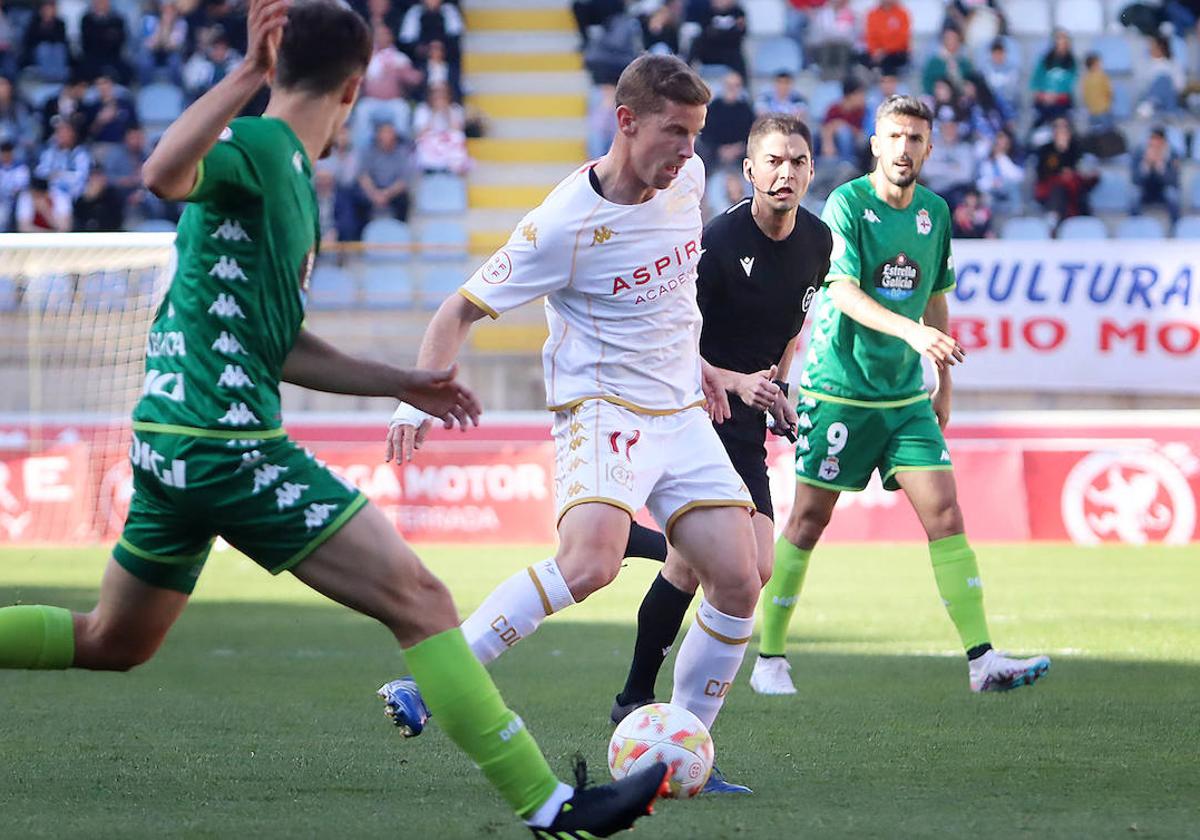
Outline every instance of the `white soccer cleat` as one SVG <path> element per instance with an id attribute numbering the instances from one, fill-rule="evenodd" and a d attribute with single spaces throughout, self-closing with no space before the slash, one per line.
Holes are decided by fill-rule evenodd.
<path id="1" fill-rule="evenodd" d="M 796 689 L 790 676 L 790 665 L 783 656 L 765 657 L 760 655 L 756 659 L 750 680 L 751 687 L 756 693 L 766 695 L 788 695 L 796 693 Z"/>
<path id="2" fill-rule="evenodd" d="M 1049 657 L 1044 655 L 1028 658 L 1011 658 L 994 650 L 989 650 L 982 656 L 969 662 L 970 688 L 973 692 L 1005 691 L 1032 684 L 1045 675 L 1051 664 Z"/>

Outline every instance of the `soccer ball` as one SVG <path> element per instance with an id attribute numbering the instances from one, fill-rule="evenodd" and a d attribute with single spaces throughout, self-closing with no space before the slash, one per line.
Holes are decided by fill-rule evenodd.
<path id="1" fill-rule="evenodd" d="M 694 714 L 679 706 L 663 702 L 641 706 L 624 718 L 614 731 L 609 744 L 608 761 L 613 778 L 619 780 L 658 761 L 666 762 L 670 768 L 668 797 L 689 798 L 700 792 L 709 777 L 714 762 L 714 745 L 708 729 Z"/>

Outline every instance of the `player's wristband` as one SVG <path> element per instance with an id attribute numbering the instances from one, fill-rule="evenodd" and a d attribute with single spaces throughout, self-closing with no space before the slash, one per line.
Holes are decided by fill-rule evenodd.
<path id="1" fill-rule="evenodd" d="M 424 420 L 431 420 L 436 419 L 431 415 L 406 403 L 401 402 L 393 414 L 389 422 L 389 428 L 398 425 L 410 425 L 418 428 Z"/>
<path id="2" fill-rule="evenodd" d="M 779 379 L 772 380 L 776 386 L 780 389 L 785 396 L 789 396 L 789 384 L 786 380 Z"/>

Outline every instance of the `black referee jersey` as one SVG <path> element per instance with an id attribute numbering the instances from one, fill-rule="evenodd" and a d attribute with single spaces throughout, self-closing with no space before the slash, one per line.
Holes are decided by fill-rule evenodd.
<path id="1" fill-rule="evenodd" d="M 745 199 L 709 222 L 703 233 L 703 254 L 698 265 L 697 298 L 703 319 L 700 341 L 701 356 L 712 365 L 741 373 L 755 373 L 778 363 L 789 341 L 798 333 L 816 293 L 829 270 L 832 233 L 818 217 L 799 207 L 794 229 L 786 239 L 777 242 L 764 235 L 751 215 L 751 199 Z M 731 417 L 716 427 L 736 468 L 748 486 L 760 511 L 772 517 L 765 467 L 765 414 L 730 394 Z M 784 378 L 788 371 L 779 371 L 778 376 Z"/>

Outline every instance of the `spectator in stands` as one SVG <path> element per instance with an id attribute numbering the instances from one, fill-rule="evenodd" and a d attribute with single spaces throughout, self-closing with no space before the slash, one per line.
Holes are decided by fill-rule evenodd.
<path id="1" fill-rule="evenodd" d="M 1173 224 L 1180 216 L 1179 186 L 1180 182 L 1180 164 L 1162 128 L 1154 128 L 1143 150 L 1135 154 L 1132 169 L 1132 178 L 1137 191 L 1137 197 L 1132 210 L 1133 215 L 1140 215 L 1147 207 L 1164 206 Z"/>
<path id="2" fill-rule="evenodd" d="M 965 124 L 968 119 L 968 113 L 961 105 L 961 98 L 951 83 L 945 79 L 937 79 L 934 84 L 932 96 L 926 99 L 934 116 L 935 122 L 954 121 Z"/>
<path id="3" fill-rule="evenodd" d="M 746 67 L 743 48 L 747 24 L 745 11 L 736 0 L 711 0 L 711 7 L 700 14 L 701 31 L 692 43 L 691 60 L 702 64 L 723 65 L 732 69 L 742 78 L 746 78 Z"/>
<path id="4" fill-rule="evenodd" d="M 825 115 L 821 129 L 820 157 L 852 163 L 857 161 L 864 145 L 864 127 L 866 116 L 866 93 L 863 84 L 852 76 L 843 81 L 843 97 L 831 105 Z"/>
<path id="5" fill-rule="evenodd" d="M 82 74 L 90 80 L 102 75 L 110 76 L 123 85 L 130 80 L 129 68 L 123 56 L 127 33 L 125 19 L 111 8 L 111 0 L 91 0 L 90 9 L 82 16 L 80 40 L 80 61 Z"/>
<path id="6" fill-rule="evenodd" d="M 1069 121 L 1064 117 L 1057 117 L 1052 124 L 1052 140 L 1039 148 L 1037 152 L 1037 179 L 1034 191 L 1035 198 L 1060 221 L 1066 218 L 1089 213 L 1087 194 L 1098 182 L 1097 175 L 1080 173 L 1079 166 L 1083 153 Z"/>
<path id="7" fill-rule="evenodd" d="M 317 161 L 314 168 L 318 172 L 327 171 L 332 175 L 334 187 L 334 203 L 333 210 L 337 241 L 356 241 L 361 235 L 357 205 L 359 164 L 357 152 L 353 148 L 351 131 L 344 125 L 339 131 L 329 155 Z"/>
<path id="8" fill-rule="evenodd" d="M 136 53 L 136 61 L 141 85 L 149 84 L 163 77 L 176 85 L 181 82 L 184 56 L 189 34 L 188 23 L 174 0 L 164 0 L 160 4 L 152 0 L 141 18 L 141 44 Z"/>
<path id="9" fill-rule="evenodd" d="M 1017 62 L 1010 58 L 1005 41 L 1001 38 L 996 38 L 991 44 L 988 61 L 984 63 L 980 73 L 990 92 L 1002 117 L 1006 123 L 1016 119 L 1020 103 L 1020 80 L 1021 70 Z"/>
<path id="10" fill-rule="evenodd" d="M 580 36 L 580 52 L 586 51 L 589 41 L 589 28 L 593 26 L 604 27 L 610 18 L 625 11 L 625 0 L 573 0 L 571 7 L 576 21 Z"/>
<path id="11" fill-rule="evenodd" d="M 803 119 L 808 118 L 808 103 L 804 96 L 795 89 L 793 76 L 790 71 L 780 70 L 774 75 L 772 87 L 763 90 L 756 101 L 754 108 L 756 115 L 760 116 L 767 113 L 783 113 Z"/>
<path id="12" fill-rule="evenodd" d="M 394 3 L 390 0 L 368 0 L 362 13 L 372 27 L 378 24 L 384 24 L 391 32 L 398 33 L 404 20 L 404 15 L 412 5 L 412 0 L 401 0 L 401 4 Z"/>
<path id="13" fill-rule="evenodd" d="M 615 85 L 621 73 L 641 52 L 641 25 L 633 15 L 623 11 L 610 17 L 599 35 L 590 39 L 584 54 L 584 63 L 591 76 L 593 83 L 597 85 Z"/>
<path id="14" fill-rule="evenodd" d="M 132 126 L 127 129 L 121 145 L 108 151 L 98 162 L 112 188 L 116 190 L 122 201 L 143 218 L 149 217 L 143 206 L 149 193 L 142 187 L 141 167 L 147 155 L 144 133 L 140 127 Z"/>
<path id="15" fill-rule="evenodd" d="M 396 48 L 392 31 L 381 20 L 373 23 L 374 49 L 360 88 L 360 97 L 386 100 L 405 98 L 420 86 L 423 80 L 423 74 L 415 68 L 410 57 Z"/>
<path id="16" fill-rule="evenodd" d="M 418 167 L 425 172 L 448 172 L 459 175 L 466 174 L 471 164 L 467 149 L 463 107 L 452 102 L 449 86 L 439 85 L 430 89 L 428 101 L 418 105 L 414 113 L 413 130 L 416 142 L 416 159 Z"/>
<path id="17" fill-rule="evenodd" d="M 885 76 L 898 76 L 910 62 L 911 44 L 911 18 L 903 4 L 894 0 L 882 0 L 867 14 L 865 26 L 866 51 L 871 66 L 877 69 Z"/>
<path id="18" fill-rule="evenodd" d="M 960 136 L 959 123 L 952 119 L 938 122 L 935 126 L 933 146 L 922 169 L 921 178 L 927 187 L 945 199 L 952 207 L 956 206 L 965 190 L 974 183 L 976 162 L 973 150 Z"/>
<path id="19" fill-rule="evenodd" d="M 82 195 L 75 201 L 73 209 L 73 229 L 78 232 L 102 232 L 119 231 L 124 229 L 124 205 L 118 192 L 109 182 L 103 170 L 96 168 L 90 172 Z"/>
<path id="20" fill-rule="evenodd" d="M 407 145 L 400 140 L 395 127 L 388 119 L 376 124 L 371 146 L 362 153 L 357 181 L 355 231 L 349 240 L 360 240 L 363 228 L 372 216 L 379 213 L 387 213 L 401 221 L 407 221 L 409 209 L 409 185 L 413 169 L 412 154 Z"/>
<path id="21" fill-rule="evenodd" d="M 1174 25 L 1176 33 L 1185 37 L 1190 33 L 1200 36 L 1200 2 L 1196 0 L 1167 0 L 1162 5 L 1162 12 L 1167 21 Z"/>
<path id="22" fill-rule="evenodd" d="M 996 134 L 1006 125 L 990 91 L 977 75 L 964 82 L 963 88 L 958 100 L 958 109 L 964 116 L 962 123 L 964 140 L 974 145 L 984 153 L 989 149 Z"/>
<path id="23" fill-rule="evenodd" d="M 611 144 L 616 131 L 615 102 L 615 85 L 601 85 L 596 88 L 595 98 L 589 103 L 587 147 L 587 155 L 589 159 L 596 159 L 604 155 Z"/>
<path id="24" fill-rule="evenodd" d="M 1064 29 L 1055 29 L 1053 47 L 1037 63 L 1031 82 L 1035 112 L 1035 127 L 1068 115 L 1073 105 L 1073 95 L 1078 73 L 1076 60 L 1073 53 L 1069 34 Z"/>
<path id="25" fill-rule="evenodd" d="M 644 14 L 639 18 L 642 29 L 642 41 L 646 51 L 661 54 L 679 55 L 680 49 L 680 29 L 683 22 L 683 0 L 667 0 L 648 14 Z"/>
<path id="26" fill-rule="evenodd" d="M 753 110 L 746 99 L 742 77 L 735 71 L 727 72 L 722 81 L 721 96 L 710 103 L 706 123 L 700 137 L 704 152 L 705 161 L 710 169 L 725 168 L 736 168 L 740 171 L 741 160 L 745 157 L 747 135 L 755 117 Z"/>
<path id="27" fill-rule="evenodd" d="M 224 30 L 218 27 L 209 32 L 207 45 L 201 45 L 183 66 L 183 88 L 191 102 L 230 74 L 242 60 L 242 56 L 232 48 L 230 40 Z"/>
<path id="28" fill-rule="evenodd" d="M 11 140 L 0 141 L 0 232 L 10 232 L 12 228 L 14 206 L 18 196 L 30 184 L 30 172 L 28 166 L 17 156 L 15 143 Z"/>
<path id="29" fill-rule="evenodd" d="M 91 161 L 87 149 L 80 145 L 78 135 L 73 124 L 66 120 L 61 119 L 55 124 L 53 135 L 39 157 L 34 174 L 47 180 L 51 188 L 65 194 L 73 201 L 81 195 L 91 167 Z"/>
<path id="30" fill-rule="evenodd" d="M 88 137 L 92 142 L 117 144 L 123 142 L 129 128 L 136 127 L 139 123 L 133 100 L 126 92 L 117 89 L 112 78 L 102 74 L 95 82 L 95 100 L 87 107 Z"/>
<path id="31" fill-rule="evenodd" d="M 956 238 L 978 239 L 983 238 L 995 238 L 995 234 L 992 230 L 992 212 L 982 200 L 979 191 L 972 187 L 965 190 L 960 201 L 952 212 L 952 235 Z"/>
<path id="32" fill-rule="evenodd" d="M 399 42 L 418 63 L 428 54 L 428 45 L 433 41 L 439 41 L 444 45 L 447 59 L 451 66 L 457 68 L 461 65 L 460 40 L 464 30 L 463 19 L 457 7 L 439 0 L 421 0 L 405 13 L 399 32 Z"/>
<path id="33" fill-rule="evenodd" d="M 1089 129 L 1093 131 L 1102 131 L 1110 129 L 1115 125 L 1112 113 L 1113 97 L 1113 89 L 1111 81 L 1103 66 L 1102 58 L 1097 52 L 1090 52 L 1085 58 L 1085 72 L 1082 78 L 1081 87 L 1082 100 L 1089 117 Z"/>
<path id="34" fill-rule="evenodd" d="M 1139 75 L 1141 82 L 1141 91 L 1137 108 L 1138 117 L 1148 118 L 1158 114 L 1174 112 L 1178 108 L 1179 98 L 1184 82 L 1182 70 L 1172 59 L 1170 41 L 1162 35 L 1157 35 L 1148 39 L 1149 60 L 1142 66 Z"/>
<path id="35" fill-rule="evenodd" d="M 65 193 L 50 186 L 45 178 L 36 176 L 30 179 L 28 188 L 21 192 L 16 201 L 14 214 L 17 232 L 66 232 L 71 230 L 72 223 L 71 200 Z"/>
<path id="36" fill-rule="evenodd" d="M 960 90 L 963 82 L 974 73 L 973 65 L 963 49 L 961 33 L 952 28 L 948 28 L 942 32 L 939 49 L 927 60 L 922 72 L 922 91 L 928 95 L 932 94 L 935 82 L 939 79 L 947 79 L 955 90 Z"/>
<path id="37" fill-rule="evenodd" d="M 317 198 L 320 239 L 322 245 L 338 242 L 338 231 L 336 221 L 336 204 L 337 188 L 335 172 L 331 169 L 317 166 L 314 171 L 314 190 Z"/>
<path id="38" fill-rule="evenodd" d="M 988 199 L 988 203 L 998 212 L 1008 214 L 1016 214 L 1021 211 L 1022 203 L 1021 193 L 1025 178 L 1024 170 L 1012 158 L 1013 146 L 1012 137 L 1007 131 L 1003 130 L 996 134 L 988 154 L 979 162 L 978 173 L 975 183 L 978 190 Z"/>
<path id="39" fill-rule="evenodd" d="M 0 76 L 10 79 L 15 78 L 18 69 L 19 61 L 17 39 L 19 33 L 11 18 L 3 7 L 4 3 L 0 2 Z"/>
<path id="40" fill-rule="evenodd" d="M 827 4 L 811 12 L 807 35 L 810 60 L 820 68 L 825 78 L 841 78 L 845 76 L 852 61 L 856 55 L 861 36 L 858 17 L 848 0 L 832 0 Z"/>
<path id="41" fill-rule="evenodd" d="M 16 144 L 31 143 L 35 136 L 35 122 L 28 106 L 15 90 L 8 78 L 0 76 L 0 141 L 10 141 Z"/>
<path id="42" fill-rule="evenodd" d="M 1006 29 L 1006 22 L 1002 12 L 995 0 L 953 0 L 946 5 L 945 27 L 953 27 L 963 34 L 964 41 L 970 47 L 978 47 L 991 42 Z"/>
<path id="43" fill-rule="evenodd" d="M 445 46 L 440 40 L 434 40 L 429 43 L 423 60 L 419 65 L 419 70 L 423 75 L 423 83 L 420 93 L 420 98 L 425 98 L 429 88 L 435 85 L 444 84 L 449 86 L 454 100 L 459 102 L 462 97 L 460 78 L 460 68 L 450 63 L 447 57 Z"/>
<path id="44" fill-rule="evenodd" d="M 247 49 L 247 19 L 241 0 L 201 0 L 191 17 L 191 28 L 197 33 L 197 46 L 210 43 L 218 32 L 225 37 L 232 52 L 243 56 Z"/>
<path id="45" fill-rule="evenodd" d="M 87 82 L 78 76 L 73 76 L 65 83 L 56 96 L 49 97 L 43 104 L 41 118 L 41 134 L 43 138 L 49 136 L 58 120 L 66 120 L 74 126 L 79 135 L 85 134 L 87 126 L 87 112 L 85 101 L 88 89 Z"/>
<path id="46" fill-rule="evenodd" d="M 38 80 L 46 82 L 65 82 L 71 74 L 72 62 L 65 24 L 58 15 L 55 0 L 42 0 L 36 16 L 27 26 L 23 42 L 21 66 L 34 68 Z"/>
<path id="47" fill-rule="evenodd" d="M 725 207 L 729 207 L 740 202 L 747 197 L 747 190 L 749 186 L 741 172 L 726 172 L 724 184 L 725 189 L 724 191 Z"/>

